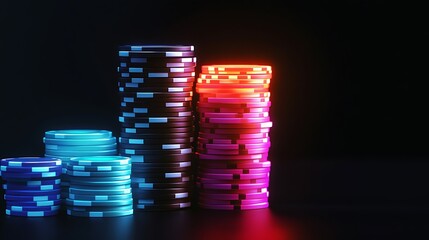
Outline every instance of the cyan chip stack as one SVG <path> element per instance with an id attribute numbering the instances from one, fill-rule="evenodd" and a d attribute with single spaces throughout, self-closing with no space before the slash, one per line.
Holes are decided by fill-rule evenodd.
<path id="1" fill-rule="evenodd" d="M 68 197 L 70 182 L 66 173 L 68 164 L 72 157 L 93 156 L 106 156 L 117 155 L 117 141 L 116 137 L 113 137 L 111 131 L 103 130 L 81 129 L 73 129 L 69 130 L 54 130 L 45 132 L 45 136 L 43 140 L 45 144 L 45 156 L 60 158 L 62 162 L 61 189 L 61 199 L 63 200 Z"/>
<path id="2" fill-rule="evenodd" d="M 67 167 L 67 172 L 70 182 L 69 195 L 66 199 L 67 211 L 67 215 L 82 217 L 116 217 L 129 215 L 133 214 L 133 201 L 131 189 L 131 181 L 130 177 L 131 171 L 131 160 L 129 157 L 117 156 L 100 156 L 96 157 L 83 157 L 71 158 Z"/>

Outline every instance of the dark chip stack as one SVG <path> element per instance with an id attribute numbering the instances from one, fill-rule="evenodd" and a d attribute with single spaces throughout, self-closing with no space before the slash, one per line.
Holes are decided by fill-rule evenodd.
<path id="1" fill-rule="evenodd" d="M 196 60 L 193 46 L 165 45 L 125 45 L 119 47 L 118 85 L 120 100 L 120 113 L 119 120 L 121 127 L 119 142 L 119 155 L 131 157 L 132 164 L 131 183 L 135 210 L 164 210 L 186 208 L 191 206 L 192 179 L 192 162 L 194 155 L 193 145 L 194 127 L 194 118 L 192 102 Z"/>

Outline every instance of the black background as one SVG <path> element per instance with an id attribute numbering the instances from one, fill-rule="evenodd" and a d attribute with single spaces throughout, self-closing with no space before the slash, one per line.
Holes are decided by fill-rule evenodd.
<path id="1" fill-rule="evenodd" d="M 271 209 L 286 219 L 292 214 L 336 215 L 342 213 L 400 214 L 407 217 L 428 213 L 428 168 L 427 93 L 425 86 L 423 49 L 420 45 L 427 33 L 422 24 L 424 16 L 420 7 L 385 1 L 333 1 L 326 3 L 307 1 L 286 2 L 262 1 L 103 1 L 51 1 L 3 1 L 0 10 L 1 35 L 0 40 L 1 81 L 0 94 L 1 124 L 0 157 L 43 155 L 42 137 L 46 130 L 69 128 L 91 128 L 112 130 L 117 136 L 119 125 L 117 121 L 118 105 L 116 82 L 117 45 L 132 43 L 157 44 L 190 44 L 195 46 L 199 68 L 202 64 L 247 63 L 269 64 L 273 66 L 271 117 L 274 123 L 271 133 L 272 145 L 270 154 L 273 166 L 270 187 Z M 370 224 L 365 228 L 367 235 L 393 232 L 391 227 L 373 228 Z M 403 226 L 396 229 L 406 232 L 409 228 Z M 324 221 L 315 220 L 315 224 L 323 225 Z"/>

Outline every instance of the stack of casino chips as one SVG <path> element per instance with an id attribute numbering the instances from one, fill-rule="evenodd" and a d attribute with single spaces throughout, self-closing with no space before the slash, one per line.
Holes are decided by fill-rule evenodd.
<path id="1" fill-rule="evenodd" d="M 61 160 L 54 158 L 30 157 L 22 157 L 18 158 L 6 158 L 1 160 L 1 176 L 4 182 L 3 187 L 5 191 L 4 199 L 6 200 L 6 214 L 13 216 L 39 217 L 56 215 L 59 211 L 61 202 L 60 198 L 61 168 Z"/>
<path id="2" fill-rule="evenodd" d="M 66 172 L 69 159 L 73 157 L 86 156 L 94 156 L 117 155 L 117 142 L 116 137 L 113 137 L 111 131 L 103 130 L 81 129 L 74 129 L 70 130 L 58 130 L 46 131 L 43 140 L 45 144 L 45 156 L 60 158 L 62 161 L 61 190 L 61 197 L 63 200 L 68 197 L 68 190 L 70 183 Z"/>
<path id="3" fill-rule="evenodd" d="M 272 123 L 269 116 L 270 100 L 269 85 L 272 71 L 270 66 L 252 65 L 214 65 L 210 66 L 203 66 L 196 85 L 196 90 L 199 95 L 197 106 L 199 124 L 198 145 L 197 152 L 198 160 L 197 186 L 198 190 L 198 203 L 200 207 L 211 209 L 234 210 L 256 209 L 268 207 L 268 195 L 270 164 L 268 157 L 270 142 L 269 133 Z"/>
<path id="4" fill-rule="evenodd" d="M 70 159 L 67 169 L 70 181 L 69 195 L 66 201 L 67 214 L 72 216 L 87 217 L 116 217 L 129 215 L 133 215 L 133 202 L 131 190 L 131 182 L 130 178 L 131 170 L 131 158 L 120 156 L 94 156 L 92 157 L 78 157 Z"/>
<path id="5" fill-rule="evenodd" d="M 119 121 L 121 125 L 121 131 L 119 141 L 119 154 L 132 158 L 132 190 L 136 210 L 167 210 L 191 207 L 192 173 L 194 122 L 192 101 L 196 59 L 193 46 L 173 45 L 126 45 L 119 47 L 119 75 L 118 82 L 120 101 L 120 112 Z"/>

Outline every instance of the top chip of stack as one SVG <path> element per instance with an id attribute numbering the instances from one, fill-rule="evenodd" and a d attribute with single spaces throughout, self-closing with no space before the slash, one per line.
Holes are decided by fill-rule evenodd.
<path id="1" fill-rule="evenodd" d="M 45 144 L 45 156 L 60 158 L 62 161 L 62 171 L 61 180 L 62 178 L 61 187 L 62 191 L 61 192 L 63 200 L 68 197 L 68 188 L 70 184 L 67 173 L 67 168 L 70 158 L 74 157 L 89 156 L 100 156 L 117 155 L 117 139 L 112 135 L 112 131 L 91 129 L 71 129 L 69 130 L 56 130 L 46 131 L 43 140 Z"/>
<path id="2" fill-rule="evenodd" d="M 193 46 L 175 45 L 125 45 L 119 47 L 118 86 L 120 98 L 120 112 L 119 121 L 121 125 L 121 136 L 119 140 L 119 154 L 132 158 L 132 186 L 135 209 L 144 210 L 163 210 L 184 208 L 191 206 L 192 174 L 191 166 L 193 158 L 194 115 L 192 106 L 196 59 Z"/>
<path id="3" fill-rule="evenodd" d="M 6 200 L 6 214 L 13 216 L 39 217 L 46 216 L 52 216 L 57 214 L 60 208 L 60 190 L 61 160 L 56 158 L 30 157 L 22 157 L 18 158 L 5 158 L 0 161 L 1 177 L 5 182 L 2 186 L 5 191 L 4 199 Z"/>
<path id="4" fill-rule="evenodd" d="M 197 107 L 200 131 L 199 132 L 197 153 L 199 158 L 198 164 L 197 185 L 199 191 L 198 198 L 198 205 L 204 208 L 228 210 L 240 210 L 264 208 L 268 207 L 268 194 L 270 163 L 268 156 L 270 144 L 269 131 L 272 125 L 269 115 L 269 109 L 271 105 L 269 87 L 272 71 L 270 66 L 252 65 L 208 65 L 203 67 L 197 82 L 196 90 L 199 95 Z"/>

